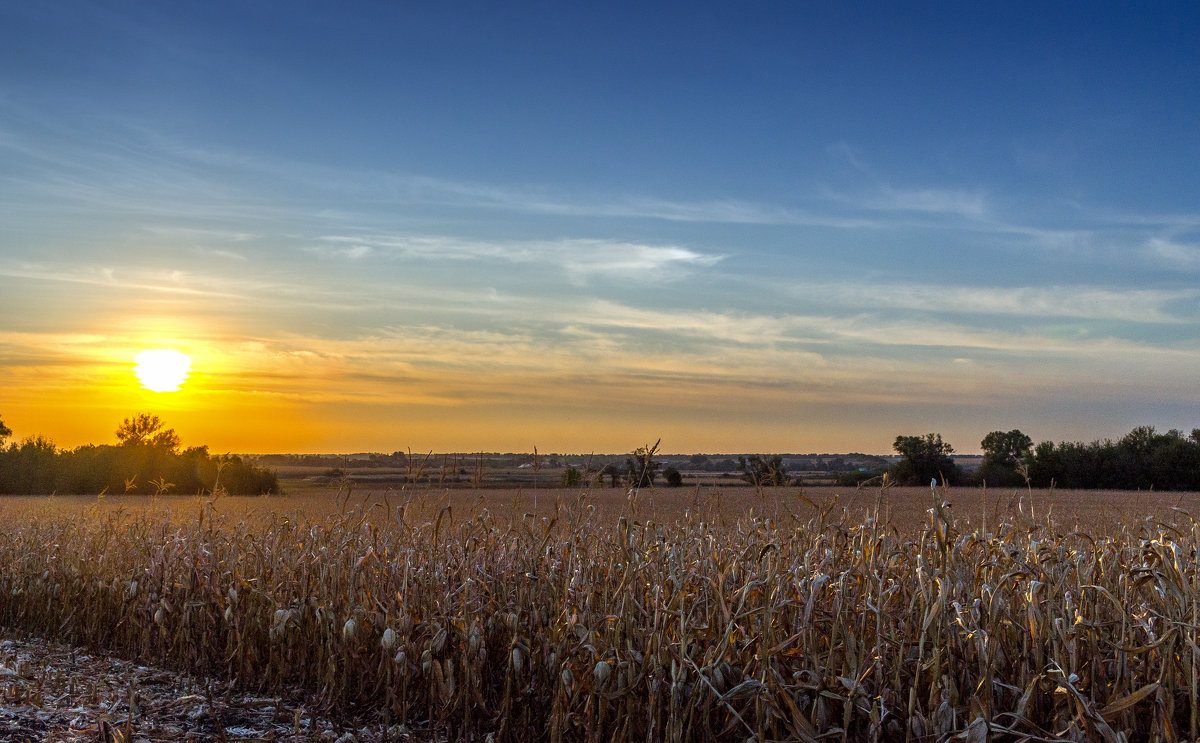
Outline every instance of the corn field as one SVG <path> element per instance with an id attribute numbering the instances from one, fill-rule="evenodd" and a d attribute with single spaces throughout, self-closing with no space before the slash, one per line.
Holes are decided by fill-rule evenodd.
<path id="1" fill-rule="evenodd" d="M 651 741 L 766 740 L 925 741 L 1194 740 L 1200 732 L 1197 557 L 1200 525 L 1182 510 L 1168 521 L 1143 520 L 1092 533 L 1068 530 L 1019 506 L 985 527 L 961 523 L 940 494 L 930 494 L 924 527 L 898 531 L 877 507 L 858 515 L 799 496 L 767 516 L 750 511 L 735 517 L 701 505 L 661 524 L 631 497 L 623 513 L 607 515 L 584 494 L 560 494 L 548 516 L 440 506 L 433 498 L 351 505 L 347 493 L 326 516 L 294 512 L 239 518 L 234 500 L 182 501 L 168 510 L 26 514 L 0 529 L 0 625 L 237 682 L 249 690 L 305 689 L 330 712 L 375 713 L 382 722 L 421 725 L 449 740 Z"/>

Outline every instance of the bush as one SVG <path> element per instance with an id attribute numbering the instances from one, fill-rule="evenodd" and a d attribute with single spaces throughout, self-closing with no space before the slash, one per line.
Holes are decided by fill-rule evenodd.
<path id="1" fill-rule="evenodd" d="M 836 479 L 836 484 L 840 486 L 855 486 L 881 477 L 887 470 L 868 470 L 864 471 L 856 470 L 851 470 L 838 473 Z"/>
<path id="2" fill-rule="evenodd" d="M 737 469 L 741 474 L 743 479 L 756 487 L 771 486 L 785 486 L 790 482 L 786 469 L 783 464 L 782 455 L 777 454 L 768 456 L 752 455 L 749 458 L 738 456 Z"/>

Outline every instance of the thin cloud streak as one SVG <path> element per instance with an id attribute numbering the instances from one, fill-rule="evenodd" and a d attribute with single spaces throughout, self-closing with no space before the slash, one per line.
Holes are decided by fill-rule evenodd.
<path id="1" fill-rule="evenodd" d="M 878 194 L 870 194 L 857 200 L 858 205 L 868 210 L 881 211 L 915 212 L 956 216 L 971 220 L 983 218 L 988 212 L 986 199 L 981 193 L 933 188 L 923 188 L 905 189 L 885 186 L 880 188 Z"/>
<path id="2" fill-rule="evenodd" d="M 840 193 L 832 189 L 826 189 L 825 194 L 830 198 L 859 209 L 887 212 L 912 212 L 952 216 L 968 220 L 977 220 L 986 216 L 989 210 L 987 200 L 983 192 L 979 191 L 923 186 L 897 186 L 880 175 L 852 145 L 843 141 L 827 147 L 830 154 L 843 161 L 868 181 L 869 185 L 855 193 Z"/>
<path id="3" fill-rule="evenodd" d="M 568 200 L 550 198 L 540 189 L 524 189 L 452 182 L 414 176 L 397 180 L 410 198 L 432 204 L 508 210 L 536 214 L 583 217 L 608 217 L 663 220 L 673 222 L 826 227 L 846 229 L 879 229 L 882 225 L 870 219 L 809 211 L 778 204 L 764 204 L 732 199 L 690 202 L 650 197 L 618 196 L 614 198 L 600 198 Z"/>
<path id="4" fill-rule="evenodd" d="M 33 138 L 10 131 L 0 144 L 30 161 L 24 176 L 9 175 L 15 192 L 40 193 L 49 198 L 91 208 L 163 217 L 260 220 L 285 217 L 294 210 L 286 204 L 297 196 L 277 192 L 273 200 L 247 191 L 250 184 L 298 183 L 312 195 L 335 195 L 341 200 L 464 209 L 490 209 L 543 215 L 663 220 L 667 222 L 824 227 L 839 229 L 888 229 L 889 221 L 877 219 L 871 212 L 957 213 L 977 217 L 984 209 L 981 195 L 932 188 L 907 190 L 883 186 L 864 200 L 837 196 L 831 202 L 857 207 L 858 214 L 829 210 L 830 200 L 815 195 L 809 208 L 783 204 L 759 203 L 731 198 L 702 201 L 687 201 L 628 195 L 562 198 L 562 189 L 534 186 L 499 185 L 451 180 L 420 175 L 334 169 L 309 163 L 265 158 L 229 150 L 182 143 L 143 124 L 110 119 L 103 130 L 76 131 L 59 122 L 53 127 L 59 142 L 52 151 Z M 307 206 L 295 208 L 292 217 L 313 217 Z M 37 121 L 50 118 L 25 112 L 26 117 Z"/>
<path id="5" fill-rule="evenodd" d="M 421 313 L 457 322 L 472 317 L 490 327 L 517 325 L 669 334 L 691 343 L 713 342 L 752 347 L 782 346 L 793 351 L 804 345 L 863 344 L 880 346 L 970 348 L 1006 353 L 1172 352 L 1195 345 L 1180 341 L 1152 343 L 1089 333 L 1078 338 L 1037 331 L 1039 322 L 1022 331 L 1000 330 L 1012 325 L 1001 321 L 990 330 L 969 319 L 1019 317 L 1047 322 L 1063 319 L 1111 321 L 1170 327 L 1194 324 L 1196 320 L 1171 311 L 1172 305 L 1195 306 L 1200 290 L 1116 290 L 1082 287 L 992 289 L 912 285 L 882 286 L 847 284 L 776 288 L 823 310 L 772 313 L 638 307 L 596 296 L 530 297 L 490 290 L 448 289 L 365 280 L 357 272 L 340 280 L 275 282 L 182 270 L 161 271 L 119 266 L 76 267 L 12 262 L 0 265 L 0 277 L 92 286 L 124 295 L 166 294 L 180 298 L 179 312 L 212 312 L 214 299 L 230 311 L 252 307 L 268 322 L 288 323 L 287 316 L 303 309 L 369 318 L 370 313 Z M 573 253 L 560 246 L 496 250 L 494 245 L 471 243 L 454 260 L 478 260 L 481 255 L 508 261 L 557 261 L 564 270 Z M 693 255 L 633 251 L 619 265 L 618 275 L 653 273 L 693 259 Z M 420 255 L 443 256 L 440 241 L 416 244 Z M 587 276 L 594 266 L 574 267 Z M 610 258 L 597 264 L 610 271 Z M 780 306 L 795 305 L 795 299 L 782 301 Z M 920 313 L 908 317 L 896 310 Z"/>
<path id="6" fill-rule="evenodd" d="M 764 203 L 734 198 L 692 201 L 623 194 L 573 195 L 560 188 L 485 184 L 415 175 L 360 171 L 242 153 L 229 149 L 181 142 L 140 122 L 131 124 L 109 116 L 98 130 L 79 131 L 59 121 L 53 125 L 54 148 L 27 131 L 34 123 L 54 118 L 16 105 L 26 129 L 6 128 L 0 146 L 24 158 L 24 167 L 3 177 L 12 194 L 22 194 L 10 207 L 22 214 L 51 203 L 96 217 L 124 214 L 153 221 L 153 229 L 210 238 L 248 241 L 271 225 L 309 225 L 314 234 L 341 234 L 347 222 L 379 219 L 361 211 L 365 204 L 404 207 L 435 206 L 458 210 L 494 209 L 510 213 L 590 219 L 649 219 L 688 225 L 721 224 L 830 229 L 850 235 L 864 231 L 880 235 L 896 229 L 947 229 L 975 235 L 1022 239 L 1024 245 L 1060 255 L 1101 258 L 1112 263 L 1127 261 L 1133 251 L 1151 266 L 1174 265 L 1194 271 L 1187 244 L 1170 240 L 1170 235 L 1196 228 L 1197 215 L 1115 214 L 1078 207 L 1074 227 L 1051 227 L 1004 217 L 992 206 L 984 189 L 893 185 L 854 155 L 855 171 L 867 181 L 858 191 L 840 192 L 827 188 L 793 195 L 790 203 Z M 570 275 L 578 282 L 605 270 L 581 263 Z M 164 224 L 168 221 L 230 224 L 232 228 L 216 229 Z M 365 258 L 367 250 L 345 256 Z M 697 253 L 700 266 L 707 253 Z"/>
<path id="7" fill-rule="evenodd" d="M 912 284 L 785 284 L 780 289 L 798 298 L 806 298 L 842 308 L 891 308 L 943 314 L 1016 316 L 1035 318 L 1069 318 L 1164 324 L 1195 323 L 1195 318 L 1183 318 L 1171 313 L 1167 308 L 1171 303 L 1200 300 L 1200 290 L 1118 289 L 1084 286 L 1010 287 L 925 285 Z"/>
<path id="8" fill-rule="evenodd" d="M 683 336 L 760 347 L 776 347 L 789 344 L 814 344 L 818 347 L 833 344 L 852 344 L 865 354 L 864 344 L 880 347 L 967 349 L 1004 353 L 1095 356 L 1099 360 L 1109 354 L 1159 354 L 1172 357 L 1186 357 L 1198 350 L 1190 344 L 1182 348 L 1172 348 L 1114 338 L 1065 338 L 1034 332 L 1019 333 L 981 330 L 967 325 L 921 319 L 900 320 L 877 314 L 860 314 L 852 316 L 816 315 L 759 315 L 703 312 L 678 312 L 642 309 L 596 299 L 583 311 L 569 315 L 572 325 L 627 328 L 660 332 L 674 332 Z"/>
<path id="9" fill-rule="evenodd" d="M 1200 243 L 1188 244 L 1156 237 L 1147 241 L 1144 249 L 1151 259 L 1160 263 L 1170 268 L 1192 272 L 1200 270 Z"/>
<path id="10" fill-rule="evenodd" d="M 330 245 L 308 248 L 314 254 L 356 260 L 375 254 L 431 261 L 445 260 L 454 261 L 494 260 L 513 264 L 547 264 L 556 266 L 578 281 L 594 275 L 619 276 L 633 281 L 662 279 L 682 269 L 713 267 L 726 256 L 703 253 L 675 245 L 656 245 L 588 239 L 569 239 L 554 241 L 486 242 L 439 237 L 350 236 L 326 236 L 321 239 Z"/>

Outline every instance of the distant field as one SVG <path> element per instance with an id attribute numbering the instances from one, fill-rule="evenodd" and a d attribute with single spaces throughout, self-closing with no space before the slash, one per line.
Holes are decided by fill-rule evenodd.
<path id="1" fill-rule="evenodd" d="M 704 486 L 642 489 L 634 501 L 639 514 L 663 522 L 675 521 L 690 510 L 711 520 L 735 520 L 750 513 L 776 519 L 808 521 L 816 507 L 832 506 L 834 516 L 845 509 L 848 522 L 860 520 L 879 508 L 882 517 L 904 532 L 926 524 L 934 499 L 929 487 L 864 488 L 828 486 L 765 488 L 760 491 L 747 486 Z M 1200 493 L 1139 491 L 988 489 L 965 487 L 938 490 L 938 499 L 949 500 L 964 529 L 1009 518 L 1019 505 L 1039 518 L 1049 513 L 1063 528 L 1109 531 L 1125 522 L 1149 518 L 1173 521 L 1181 516 L 1175 509 L 1182 509 L 1200 517 Z M 424 486 L 406 490 L 358 484 L 351 488 L 351 501 L 372 503 L 387 500 L 394 505 L 410 500 L 431 508 L 449 504 L 461 515 L 483 506 L 499 517 L 535 511 L 543 516 L 553 513 L 556 503 L 575 502 L 582 496 L 601 513 L 613 518 L 625 512 L 630 504 L 627 488 L 594 487 L 585 489 L 544 488 L 500 489 L 431 489 Z M 312 513 L 322 513 L 331 508 L 340 488 L 335 484 L 315 484 L 302 480 L 283 480 L 285 497 L 269 499 L 272 507 L 281 502 L 293 503 Z"/>
<path id="2" fill-rule="evenodd" d="M 302 513 L 310 519 L 322 519 L 344 507 L 408 504 L 412 513 L 436 517 L 442 506 L 451 505 L 455 519 L 469 518 L 485 507 L 492 516 L 502 520 L 531 513 L 550 517 L 562 505 L 583 502 L 594 507 L 601 518 L 612 521 L 633 507 L 638 517 L 668 523 L 692 513 L 715 523 L 730 523 L 751 514 L 777 520 L 781 526 L 808 521 L 819 508 L 830 508 L 829 519 L 855 523 L 879 511 L 880 520 L 905 533 L 926 525 L 935 498 L 928 487 L 863 488 L 828 486 L 765 488 L 760 491 L 746 486 L 645 487 L 632 500 L 626 488 L 595 487 L 582 489 L 549 488 L 489 489 L 370 486 L 358 483 L 347 490 L 335 484 L 319 484 L 303 479 L 284 479 L 284 495 L 224 497 L 219 502 L 219 511 L 230 517 L 254 519 L 276 513 Z M 1039 520 L 1049 515 L 1061 529 L 1106 532 L 1145 518 L 1173 523 L 1181 518 L 1180 510 L 1200 516 L 1200 493 L 1140 491 L 987 489 L 967 487 L 938 489 L 938 499 L 949 502 L 962 530 L 1012 519 L 1019 506 Z M 205 498 L 194 496 L 106 496 L 100 500 L 93 496 L 0 496 L 0 516 L 94 513 L 167 514 L 184 521 L 194 518 Z"/>

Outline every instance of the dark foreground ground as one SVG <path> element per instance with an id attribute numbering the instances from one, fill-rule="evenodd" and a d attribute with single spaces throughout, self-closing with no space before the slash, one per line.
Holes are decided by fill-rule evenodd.
<path id="1" fill-rule="evenodd" d="M 0 741 L 7 743 L 93 743 L 97 741 L 157 743 L 170 741 L 287 742 L 313 741 L 347 743 L 432 741 L 430 734 L 397 724 L 385 731 L 378 723 L 371 725 L 314 718 L 302 695 L 270 697 L 230 692 L 221 685 L 105 655 L 0 631 Z"/>

